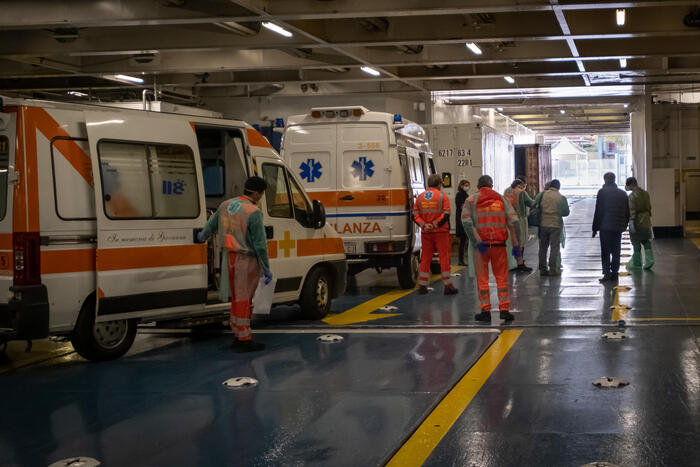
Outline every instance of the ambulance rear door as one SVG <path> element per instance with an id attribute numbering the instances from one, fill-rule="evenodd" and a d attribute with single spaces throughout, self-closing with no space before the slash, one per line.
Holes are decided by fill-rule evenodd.
<path id="1" fill-rule="evenodd" d="M 391 178 L 390 174 L 392 169 L 388 164 L 389 144 L 389 126 L 385 123 L 373 123 L 350 122 L 337 124 L 337 165 L 338 205 L 335 224 L 344 241 L 346 254 L 350 255 L 359 254 L 392 253 L 394 250 L 387 250 L 392 237 L 392 223 L 397 214 L 391 210 L 392 200 Z"/>
<path id="2" fill-rule="evenodd" d="M 89 141 L 96 200 L 97 234 L 96 268 L 97 272 L 97 321 L 173 314 L 204 309 L 207 293 L 207 268 L 206 245 L 194 243 L 193 229 L 204 225 L 206 216 L 201 167 L 195 134 L 191 125 L 184 119 L 156 114 L 137 115 L 132 112 L 108 111 L 86 111 L 85 116 Z"/>
<path id="3" fill-rule="evenodd" d="M 15 158 L 16 126 L 17 112 L 9 112 L 0 114 L 0 303 L 7 303 L 11 297 L 10 289 L 13 283 L 13 241 L 12 237 L 13 227 L 13 218 L 12 214 L 14 183 L 17 179 L 15 172 Z"/>
<path id="4" fill-rule="evenodd" d="M 285 129 L 283 156 L 292 172 L 296 173 L 309 197 L 313 200 L 319 200 L 324 206 L 329 224 L 335 225 L 336 219 L 338 200 L 336 143 L 337 135 L 337 124 L 331 124 L 292 125 Z"/>

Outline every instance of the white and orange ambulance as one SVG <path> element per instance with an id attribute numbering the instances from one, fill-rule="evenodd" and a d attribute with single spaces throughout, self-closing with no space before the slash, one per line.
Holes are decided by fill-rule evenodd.
<path id="1" fill-rule="evenodd" d="M 428 176 L 435 173 L 432 154 L 423 129 L 417 124 L 404 120 L 398 115 L 382 112 L 373 112 L 363 107 L 342 107 L 312 108 L 308 114 L 289 117 L 282 141 L 282 156 L 301 179 L 304 187 L 312 199 L 322 201 L 329 220 L 343 239 L 351 275 L 370 267 L 380 269 L 396 267 L 400 285 L 404 288 L 414 288 L 417 279 L 421 237 L 413 219 L 412 210 L 415 197 L 425 190 Z"/>
<path id="2" fill-rule="evenodd" d="M 218 248 L 194 242 L 194 230 L 203 227 L 208 214 L 225 199 L 241 194 L 244 181 L 251 174 L 263 176 L 270 185 L 261 204 L 267 233 L 272 272 L 277 278 L 275 303 L 301 302 L 303 315 L 319 319 L 328 312 L 331 299 L 344 291 L 347 269 L 341 238 L 326 221 L 322 204 L 310 202 L 300 182 L 261 135 L 244 122 L 205 117 L 170 114 L 76 104 L 4 98 L 0 111 L 0 341 L 41 338 L 50 335 L 69 335 L 78 353 L 92 361 L 122 356 L 133 343 L 138 322 L 186 326 L 225 319 L 229 304 L 218 301 Z"/>

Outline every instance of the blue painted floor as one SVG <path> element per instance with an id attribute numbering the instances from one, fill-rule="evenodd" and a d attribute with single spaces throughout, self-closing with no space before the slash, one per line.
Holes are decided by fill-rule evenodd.
<path id="1" fill-rule="evenodd" d="M 411 293 L 393 302 L 397 315 L 353 324 L 361 329 L 333 330 L 346 338 L 339 344 L 320 344 L 315 338 L 330 328 L 323 322 L 299 321 L 296 307 L 275 307 L 271 316 L 254 320 L 255 338 L 267 344 L 265 352 L 245 355 L 232 353 L 228 334 L 195 335 L 141 329 L 134 348 L 122 360 L 90 365 L 71 352 L 69 344 L 38 342 L 33 360 L 16 347 L 0 365 L 0 398 L 3 402 L 3 428 L 0 432 L 0 465 L 43 466 L 63 458 L 82 455 L 97 458 L 106 466 L 174 465 L 201 466 L 236 465 L 383 465 L 495 339 L 499 330 L 508 328 L 525 330 L 445 436 L 433 449 L 425 465 L 486 466 L 576 466 L 597 460 L 628 466 L 700 466 L 700 250 L 687 239 L 655 239 L 656 263 L 653 272 L 636 272 L 619 280 L 631 290 L 617 293 L 618 303 L 630 306 L 629 312 L 613 312 L 616 290 L 599 284 L 599 242 L 590 233 L 593 200 L 576 201 L 567 222 L 567 243 L 563 253 L 563 276 L 542 278 L 536 273 L 510 275 L 515 322 L 505 325 L 494 312 L 490 327 L 473 321 L 477 306 L 475 281 L 463 269 L 455 279 L 460 295 L 444 297 L 439 282 L 428 297 Z M 366 271 L 358 276 L 357 286 L 332 304 L 334 314 L 353 313 L 352 308 L 398 288 L 394 271 Z M 252 376 L 260 380 L 259 386 L 234 392 L 220 384 L 233 376 Z M 626 388 L 603 390 L 591 385 L 600 376 L 617 376 L 631 381 Z M 618 319 L 626 320 L 627 340 L 603 341 L 602 333 L 617 329 Z M 526 251 L 527 263 L 536 267 L 537 246 L 531 242 Z"/>
<path id="2" fill-rule="evenodd" d="M 233 354 L 228 335 L 196 340 L 186 337 L 141 336 L 140 346 L 155 347 L 150 350 L 134 349 L 129 356 L 117 361 L 95 364 L 75 361 L 16 372 L 3 378 L 3 423 L 7 428 L 0 435 L 0 456 L 3 465 L 41 466 L 71 456 L 88 456 L 102 461 L 104 466 L 149 465 L 188 466 L 243 465 L 379 465 L 387 459 L 497 336 L 497 332 L 366 334 L 344 334 L 345 341 L 333 345 L 316 341 L 317 334 L 265 334 L 256 336 L 269 347 L 262 354 Z M 259 387 L 238 390 L 226 389 L 221 382 L 236 376 L 250 376 L 259 380 Z"/>

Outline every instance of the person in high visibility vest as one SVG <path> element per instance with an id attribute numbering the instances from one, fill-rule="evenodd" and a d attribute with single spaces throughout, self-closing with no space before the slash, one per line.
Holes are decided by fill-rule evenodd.
<path id="1" fill-rule="evenodd" d="M 496 280 L 499 304 L 500 318 L 509 321 L 515 318 L 509 310 L 510 306 L 508 287 L 508 253 L 505 248 L 509 233 L 513 244 L 512 253 L 517 259 L 522 253 L 517 236 L 518 215 L 506 198 L 493 190 L 493 181 L 490 176 L 484 175 L 479 178 L 477 186 L 478 191 L 463 204 L 461 220 L 465 231 L 470 238 L 471 253 L 473 257 L 473 264 L 477 279 L 478 293 L 481 312 L 474 315 L 477 321 L 491 321 L 491 310 L 489 284 L 489 262 Z"/>
<path id="2" fill-rule="evenodd" d="M 450 198 L 441 191 L 442 179 L 439 174 L 432 174 L 428 179 L 428 189 L 416 198 L 414 209 L 414 220 L 421 228 L 422 254 L 418 281 L 419 287 L 418 294 L 426 294 L 430 276 L 430 266 L 434 252 L 437 251 L 441 269 L 441 276 L 444 283 L 444 295 L 455 295 L 458 291 L 451 282 L 450 271 L 450 259 L 451 239 L 449 222 L 450 212 Z"/>
<path id="3" fill-rule="evenodd" d="M 197 238 L 201 243 L 216 234 L 222 257 L 220 297 L 223 301 L 227 301 L 229 290 L 231 295 L 230 325 L 234 335 L 233 347 L 238 352 L 249 352 L 263 350 L 264 344 L 253 341 L 250 326 L 251 310 L 250 305 L 261 276 L 265 278 L 264 284 L 268 284 L 272 279 L 268 257 L 266 233 L 264 228 L 262 212 L 257 206 L 264 195 L 267 187 L 265 180 L 259 177 L 250 177 L 244 184 L 244 195 L 224 201 L 210 218 L 202 231 L 198 233 Z"/>

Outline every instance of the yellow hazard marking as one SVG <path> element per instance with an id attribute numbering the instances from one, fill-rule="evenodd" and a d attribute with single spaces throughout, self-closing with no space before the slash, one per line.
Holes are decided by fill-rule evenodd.
<path id="1" fill-rule="evenodd" d="M 33 341 L 31 352 L 26 353 L 27 341 L 12 341 L 8 343 L 8 347 L 2 362 L 0 362 L 0 374 L 13 370 L 43 362 L 74 353 L 74 350 L 70 342 L 57 343 L 46 339 L 42 339 Z"/>
<path id="2" fill-rule="evenodd" d="M 290 257 L 290 253 L 292 249 L 296 248 L 296 240 L 291 239 L 290 231 L 284 231 L 284 239 L 278 241 L 280 250 L 284 250 L 284 257 L 286 258 Z"/>
<path id="3" fill-rule="evenodd" d="M 700 317 L 658 317 L 654 318 L 632 318 L 628 321 L 636 321 L 634 322 L 641 321 L 700 321 Z"/>
<path id="4" fill-rule="evenodd" d="M 693 238 L 692 240 L 695 245 L 700 249 L 700 238 Z"/>
<path id="5" fill-rule="evenodd" d="M 389 292 L 369 300 L 344 312 L 326 317 L 323 321 L 332 326 L 340 326 L 354 324 L 379 319 L 397 316 L 400 314 L 393 313 L 372 314 L 378 309 L 414 292 L 417 289 L 409 289 L 407 290 L 402 289 Z M 432 283 L 441 279 L 441 274 L 431 275 L 430 282 Z M 451 266 L 451 274 L 464 268 L 463 266 Z"/>
<path id="6" fill-rule="evenodd" d="M 448 432 L 514 344 L 521 334 L 522 330 L 504 330 L 498 338 L 460 380 L 431 413 L 426 418 L 386 465 L 392 467 L 421 466 L 427 459 L 441 440 Z"/>
<path id="7" fill-rule="evenodd" d="M 632 290 L 626 286 L 616 286 L 615 289 L 615 293 L 612 308 L 612 321 L 618 321 L 625 318 L 626 315 L 629 310 L 629 306 L 625 305 L 621 305 L 619 301 L 619 292 L 621 291 Z"/>

